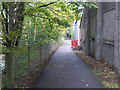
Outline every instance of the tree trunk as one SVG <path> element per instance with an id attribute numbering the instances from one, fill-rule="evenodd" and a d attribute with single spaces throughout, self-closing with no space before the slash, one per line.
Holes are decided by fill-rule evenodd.
<path id="1" fill-rule="evenodd" d="M 40 50 L 39 48 L 40 56 L 40 61 L 41 63 L 41 58 L 42 60 L 41 55 L 41 45 L 39 46 Z"/>
<path id="2" fill-rule="evenodd" d="M 5 54 L 5 61 L 6 69 L 7 79 L 6 77 L 7 81 L 7 88 L 11 87 L 14 82 L 14 56 L 13 52 L 9 52 Z"/>
<path id="3" fill-rule="evenodd" d="M 31 69 L 30 65 L 31 67 L 30 55 L 30 46 L 28 46 L 28 61 L 29 73 Z"/>
<path id="4" fill-rule="evenodd" d="M 4 35 L 3 36 L 4 39 L 5 37 L 4 42 L 4 43 L 6 47 L 9 52 L 6 52 L 5 57 L 5 63 L 6 73 L 7 77 L 6 78 L 7 88 L 11 87 L 14 82 L 14 53 L 13 53 L 15 46 L 16 48 L 19 44 L 20 39 L 22 32 L 23 23 L 24 17 L 24 2 L 17 2 L 19 3 L 11 2 L 3 2 L 2 5 L 2 12 L 1 10 L 2 17 L 4 21 L 2 24 L 4 26 L 3 31 Z"/>

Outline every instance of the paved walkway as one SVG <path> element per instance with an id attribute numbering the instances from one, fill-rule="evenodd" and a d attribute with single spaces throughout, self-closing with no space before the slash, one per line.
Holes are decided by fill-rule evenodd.
<path id="1" fill-rule="evenodd" d="M 70 47 L 70 42 L 68 39 L 55 53 L 52 57 L 43 74 L 38 81 L 36 87 L 39 88 L 102 88 L 104 87 L 101 83 L 93 73 L 88 65 L 83 61 L 74 53 Z"/>

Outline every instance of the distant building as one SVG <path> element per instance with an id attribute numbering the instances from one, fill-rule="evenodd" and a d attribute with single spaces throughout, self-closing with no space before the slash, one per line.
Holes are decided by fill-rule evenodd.
<path id="1" fill-rule="evenodd" d="M 74 40 L 78 40 L 78 45 L 80 45 L 79 40 L 80 42 L 79 38 L 80 34 L 79 36 L 80 28 L 79 30 L 80 20 L 76 20 L 74 24 L 74 34 L 73 38 Z"/>

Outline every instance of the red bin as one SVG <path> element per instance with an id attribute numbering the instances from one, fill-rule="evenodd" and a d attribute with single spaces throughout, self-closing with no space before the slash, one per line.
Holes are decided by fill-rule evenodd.
<path id="1" fill-rule="evenodd" d="M 72 40 L 72 47 L 77 47 L 78 45 L 78 40 Z"/>

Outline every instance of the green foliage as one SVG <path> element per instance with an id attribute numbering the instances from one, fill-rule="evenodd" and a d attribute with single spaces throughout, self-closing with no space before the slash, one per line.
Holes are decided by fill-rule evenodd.
<path id="1" fill-rule="evenodd" d="M 73 9 L 73 14 L 75 15 L 75 19 L 78 20 L 79 20 L 81 16 L 81 12 L 85 9 L 88 8 L 86 9 L 91 8 L 98 8 L 98 4 L 95 2 L 68 2 L 68 6 L 69 6 L 72 11 Z"/>
<path id="2" fill-rule="evenodd" d="M 85 8 L 92 7 L 97 7 L 95 3 L 74 2 L 67 2 L 69 3 L 61 2 L 57 2 L 53 4 L 48 5 L 43 7 L 39 7 L 45 5 L 49 2 L 36 2 L 38 3 L 32 2 L 7 2 L 9 3 L 4 2 L 3 1 L 2 6 L 1 8 L 0 6 L 2 17 L 0 26 L 2 26 L 2 30 L 3 32 L 0 31 L 3 34 L 0 34 L 0 37 L 2 37 L 3 46 L 4 44 L 3 51 L 4 53 L 14 52 L 15 61 L 15 65 L 16 67 L 14 73 L 15 71 L 15 79 L 22 76 L 26 75 L 27 74 L 25 71 L 27 67 L 28 69 L 29 64 L 29 60 L 37 60 L 39 59 L 41 54 L 44 55 L 47 50 L 46 48 L 50 46 L 48 46 L 44 47 L 41 53 L 40 51 L 39 53 L 40 49 L 39 51 L 40 46 L 44 46 L 49 43 L 55 42 L 56 41 L 60 38 L 63 37 L 66 32 L 67 32 L 68 28 L 72 26 L 74 22 L 73 21 L 81 18 L 81 13 L 84 8 L 82 7 L 87 7 Z M 7 21 L 10 21 L 11 20 L 13 24 L 13 26 L 14 27 L 10 28 L 12 25 Z M 10 16 L 9 13 L 12 13 Z M 13 10 L 9 10 L 12 9 L 13 7 Z M 12 21 L 15 20 L 15 22 Z M 8 60 L 11 61 L 13 60 Z"/>
<path id="3" fill-rule="evenodd" d="M 98 7 L 97 3 L 93 2 L 57 2 L 53 4 L 43 7 L 38 7 L 46 4 L 49 2 L 36 2 L 38 3 L 32 2 L 27 2 L 26 4 L 25 2 L 24 20 L 24 30 L 22 32 L 18 29 L 19 30 L 12 30 L 8 33 L 4 32 L 2 33 L 2 37 L 4 42 L 8 42 L 5 40 L 8 39 L 12 42 L 11 45 L 14 48 L 16 48 L 15 43 L 19 36 L 20 37 L 21 37 L 24 42 L 25 45 L 30 45 L 30 46 L 34 43 L 36 43 L 38 45 L 44 45 L 46 43 L 50 42 L 52 40 L 56 40 L 63 35 L 63 33 L 67 30 L 66 28 L 71 26 L 74 22 L 73 21 L 81 18 L 81 12 L 83 11 L 84 7 L 86 8 L 90 8 L 94 7 L 96 8 Z M 10 8 L 12 4 L 12 6 L 19 5 L 19 3 L 14 3 L 15 2 L 11 3 L 3 3 L 4 7 L 6 8 Z M 17 10 L 14 11 L 17 12 Z M 4 9 L 4 11 L 3 14 L 5 11 Z M 21 25 L 20 22 L 19 24 Z M 20 8 L 19 6 L 18 8 Z M 21 23 L 23 23 L 22 21 Z M 22 25 L 21 27 L 23 27 Z"/>

